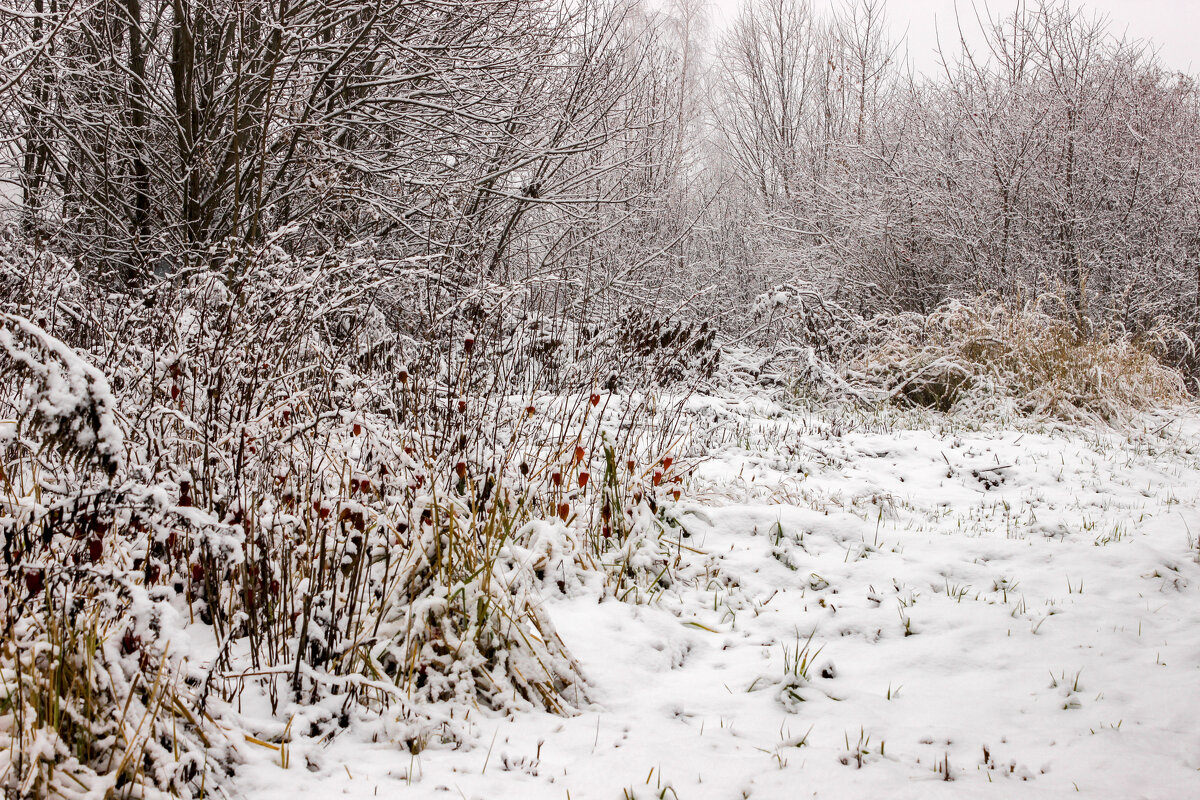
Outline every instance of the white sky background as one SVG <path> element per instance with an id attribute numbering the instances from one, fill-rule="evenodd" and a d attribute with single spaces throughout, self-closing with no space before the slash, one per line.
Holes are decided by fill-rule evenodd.
<path id="1" fill-rule="evenodd" d="M 1088 13 L 1107 17 L 1111 31 L 1134 39 L 1151 40 L 1158 49 L 1162 65 L 1168 70 L 1194 73 L 1200 66 L 1200 0 L 1091 0 L 1071 5 Z M 905 31 L 909 56 L 918 72 L 930 72 L 939 68 L 934 51 L 939 30 L 944 45 L 951 50 L 959 37 L 954 17 L 956 4 L 970 42 L 972 30 L 978 29 L 971 0 L 886 0 L 886 10 L 894 38 L 898 39 Z M 712 0 L 714 22 L 718 29 L 737 12 L 741 0 Z M 1017 0 L 987 0 L 991 18 L 1010 13 L 1018 4 Z M 840 6 L 843 0 L 813 0 L 815 8 Z M 976 0 L 980 15 L 987 16 L 983 0 Z"/>

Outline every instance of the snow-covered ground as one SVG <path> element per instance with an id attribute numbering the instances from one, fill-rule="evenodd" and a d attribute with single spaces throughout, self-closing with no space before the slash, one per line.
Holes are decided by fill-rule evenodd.
<path id="1" fill-rule="evenodd" d="M 703 454 L 678 512 L 677 560 L 667 589 L 645 604 L 599 599 L 599 592 L 547 599 L 548 613 L 581 665 L 590 687 L 590 706 L 577 716 L 457 714 L 468 741 L 457 748 L 431 746 L 415 755 L 352 724 L 330 743 L 292 745 L 285 770 L 276 749 L 255 746 L 236 784 L 243 797 L 679 798 L 1200 797 L 1200 428 L 1194 410 L 1146 417 L 1133 432 L 1016 424 L 972 426 L 941 417 L 879 419 L 786 412 L 772 405 L 701 399 L 692 407 L 711 428 L 695 438 Z"/>

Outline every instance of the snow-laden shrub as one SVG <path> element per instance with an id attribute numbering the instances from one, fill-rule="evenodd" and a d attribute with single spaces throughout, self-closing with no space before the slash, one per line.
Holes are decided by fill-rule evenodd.
<path id="1" fill-rule="evenodd" d="M 544 310 L 543 281 L 533 280 L 508 284 L 480 281 L 467 288 L 428 273 L 425 269 L 411 268 L 396 292 L 380 298 L 380 318 L 393 328 L 403 363 L 423 373 L 454 377 L 461 392 L 479 393 L 491 387 L 537 387 L 540 391 L 556 393 L 600 389 L 630 393 L 649 387 L 696 385 L 711 379 L 720 361 L 717 332 L 708 322 L 696 320 L 676 307 L 660 308 L 654 304 L 595 301 L 596 308 Z"/>
<path id="2" fill-rule="evenodd" d="M 105 375 L 74 350 L 25 318 L 12 314 L 0 314 L 0 380 L 7 378 L 20 384 L 20 389 L 13 401 L 19 427 L 26 435 L 39 437 L 45 446 L 55 447 L 64 458 L 78 466 L 94 461 L 110 476 L 115 473 L 124 455 L 123 436 L 115 417 L 117 404 Z"/>
<path id="3" fill-rule="evenodd" d="M 588 581 L 631 601 L 671 585 L 670 559 L 661 537 L 685 470 L 676 460 L 678 408 L 650 394 L 613 395 L 600 389 L 550 395 L 528 390 L 519 331 L 493 342 L 486 326 L 461 334 L 447 327 L 425 342 L 394 320 L 411 288 L 401 263 L 371 272 L 393 276 L 364 286 L 362 263 L 290 256 L 268 244 L 147 288 L 142 302 L 89 293 L 15 297 L 9 304 L 40 319 L 79 319 L 64 343 L 24 317 L 11 316 L 0 408 L 14 411 L 5 429 L 12 458 L 0 480 L 11 630 L 25 637 L 0 653 L 0 669 L 29 676 L 28 658 L 56 641 L 50 617 L 89 602 L 105 612 L 67 658 L 38 663 L 57 675 L 69 667 L 108 709 L 134 709 L 142 733 L 167 726 L 201 742 L 231 728 L 271 745 L 291 737 L 333 735 L 354 718 L 381 720 L 384 734 L 413 749 L 456 740 L 460 733 L 441 707 L 572 712 L 588 703 L 587 686 L 540 604 L 546 593 L 570 593 Z M 99 737 L 124 773 L 79 755 L 77 729 L 58 731 L 64 747 L 30 751 L 61 715 L 27 729 L 23 711 L 8 740 L 14 763 L 85 776 L 79 780 L 187 795 L 195 779 L 215 781 L 238 761 L 236 746 L 196 761 L 190 744 L 166 747 L 161 736 Z M 270 708 L 275 720 L 248 722 L 232 710 L 249 693 Z M 81 694 L 49 685 L 45 703 L 83 715 Z M 62 386 L 83 398 L 38 409 L 35 396 Z M 97 732 L 120 722 L 93 708 Z M 117 663 L 127 682 L 105 679 Z"/>
<path id="4" fill-rule="evenodd" d="M 54 542 L 6 574 L 0 604 L 4 633 L 0 651 L 0 689 L 6 701 L 0 709 L 0 786 L 11 797 L 202 797 L 204 784 L 214 785 L 237 758 L 226 730 L 205 717 L 196 700 L 197 679 L 186 657 L 188 639 L 174 610 L 115 569 L 116 553 L 107 553 L 90 564 L 71 564 L 65 542 Z"/>

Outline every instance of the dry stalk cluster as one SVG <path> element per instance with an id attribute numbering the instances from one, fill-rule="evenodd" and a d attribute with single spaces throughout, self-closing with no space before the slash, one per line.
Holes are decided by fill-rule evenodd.
<path id="1" fill-rule="evenodd" d="M 1189 396 L 1182 373 L 1164 363 L 1164 355 L 1188 343 L 1186 335 L 1166 325 L 1133 337 L 1116 326 L 1098 328 L 1071 318 L 1066 307 L 1053 296 L 1015 308 L 991 298 L 947 302 L 929 314 L 901 313 L 862 318 L 810 292 L 789 286 L 760 299 L 757 311 L 770 321 L 768 329 L 781 334 L 776 366 L 782 377 L 816 391 L 869 404 L 887 402 L 964 413 L 988 413 L 1004 406 L 1021 415 L 1080 421 L 1117 421 L 1133 412 L 1184 401 Z"/>

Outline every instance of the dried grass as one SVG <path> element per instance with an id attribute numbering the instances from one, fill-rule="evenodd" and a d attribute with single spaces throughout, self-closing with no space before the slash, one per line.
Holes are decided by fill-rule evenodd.
<path id="1" fill-rule="evenodd" d="M 1114 328 L 1100 328 L 1081 333 L 1074 325 L 1037 307 L 1014 309 L 986 298 L 965 302 L 951 302 L 926 317 L 908 314 L 876 319 L 866 324 L 865 342 L 844 369 L 847 380 L 890 400 L 946 410 L 985 410 L 1001 399 L 1011 399 L 1020 414 L 1080 421 L 1116 421 L 1129 413 L 1183 402 L 1188 396 L 1183 376 L 1157 359 L 1154 352 L 1173 334 L 1165 329 L 1138 341 Z"/>

